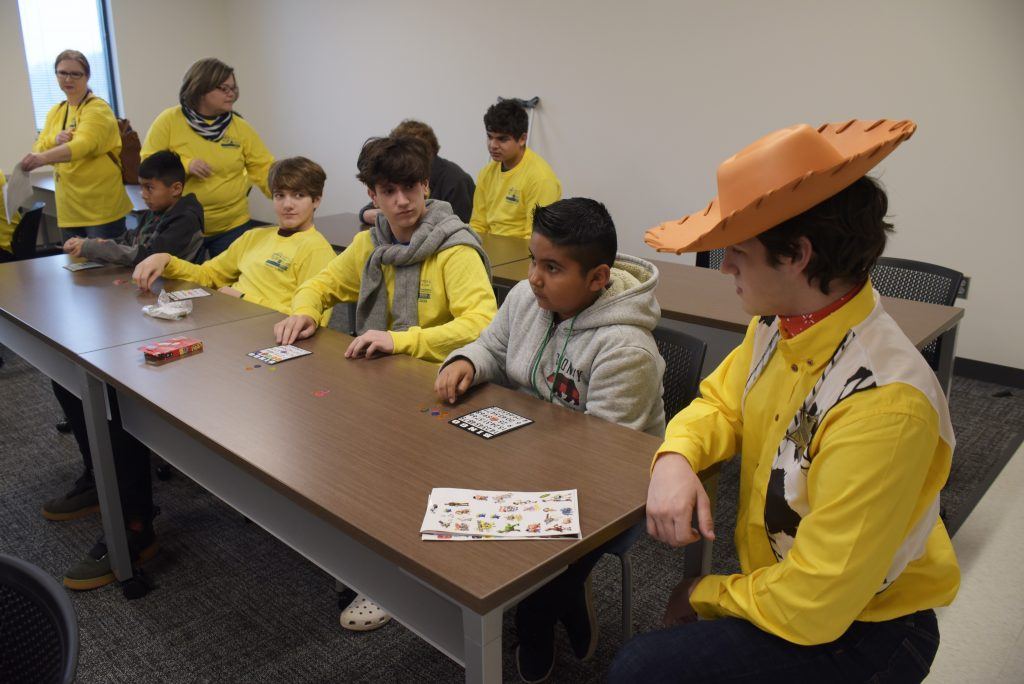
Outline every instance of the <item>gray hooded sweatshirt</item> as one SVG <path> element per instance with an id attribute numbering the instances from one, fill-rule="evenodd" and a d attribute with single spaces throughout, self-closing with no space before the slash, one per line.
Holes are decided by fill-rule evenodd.
<path id="1" fill-rule="evenodd" d="M 662 379 L 665 365 L 651 332 L 660 320 L 660 309 L 654 294 L 658 279 L 658 269 L 648 261 L 619 253 L 611 271 L 610 284 L 594 303 L 573 318 L 556 323 L 552 314 L 539 306 L 528 281 L 520 281 L 511 291 L 492 322 L 476 341 L 451 353 L 444 365 L 459 357 L 468 359 L 475 367 L 474 384 L 494 382 L 630 428 L 661 437 L 665 428 Z"/>

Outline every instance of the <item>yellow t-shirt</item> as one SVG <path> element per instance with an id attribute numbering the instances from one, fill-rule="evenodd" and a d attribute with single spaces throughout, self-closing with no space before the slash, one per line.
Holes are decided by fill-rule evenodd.
<path id="1" fill-rule="evenodd" d="M 475 340 L 495 316 L 496 302 L 487 271 L 479 255 L 471 246 L 457 245 L 430 256 L 421 263 L 420 282 L 417 305 L 419 325 L 403 331 L 390 331 L 396 352 L 435 362 L 443 361 L 450 352 Z M 293 299 L 291 313 L 307 315 L 317 320 L 324 310 L 339 302 L 358 302 L 363 269 L 373 249 L 370 231 L 361 231 L 353 240 L 350 246 L 330 262 L 322 271 L 299 288 Z M 394 295 L 395 267 L 385 264 L 382 268 L 388 295 L 389 317 Z"/>
<path id="2" fill-rule="evenodd" d="M 304 282 L 321 271 L 334 258 L 334 251 L 326 239 L 313 227 L 286 237 L 278 234 L 278 226 L 247 230 L 226 251 L 200 265 L 172 257 L 163 274 L 168 278 L 190 280 L 210 288 L 230 286 L 242 292 L 247 300 L 287 314 L 291 314 L 291 302 L 296 289 Z M 326 326 L 332 310 L 328 309 L 314 317 Z"/>
<path id="3" fill-rule="evenodd" d="M 214 236 L 241 225 L 250 219 L 248 194 L 252 185 L 256 186 L 269 198 L 271 194 L 267 185 L 268 173 L 274 159 L 252 126 L 237 114 L 233 118 L 220 141 L 214 142 L 201 137 L 190 126 L 179 105 L 167 109 L 157 116 L 147 134 L 140 154 L 143 159 L 160 150 L 169 150 L 178 154 L 187 172 L 192 161 L 198 159 L 205 161 L 212 169 L 212 175 L 205 179 L 189 174 L 185 186 L 184 193 L 194 193 L 204 209 L 205 236 Z"/>
<path id="4" fill-rule="evenodd" d="M 14 231 L 20 218 L 17 214 L 12 217 L 13 222 L 9 224 L 6 220 L 6 210 L 2 191 L 6 181 L 5 175 L 0 170 L 0 250 L 11 252 L 11 243 Z"/>
<path id="5" fill-rule="evenodd" d="M 121 140 L 116 119 L 108 104 L 90 93 L 80 105 L 70 106 L 65 102 L 56 105 L 49 111 L 44 126 L 33 147 L 34 152 L 44 152 L 56 146 L 56 136 L 63 130 L 74 130 L 74 138 L 66 144 L 72 155 L 70 161 L 54 164 L 55 196 L 58 226 L 62 228 L 75 228 L 100 225 L 115 221 L 127 215 L 133 208 L 123 184 L 120 165 L 111 155 L 119 160 Z"/>
<path id="6" fill-rule="evenodd" d="M 669 422 L 659 453 L 682 453 L 697 473 L 742 451 L 735 543 L 742 571 L 732 575 L 708 575 L 698 583 L 689 601 L 702 618 L 737 617 L 798 645 L 825 644 L 841 636 L 854 620 L 877 623 L 950 603 L 959 587 L 959 569 L 947 531 L 937 516 L 926 541 L 924 554 L 911 561 L 882 592 L 879 587 L 908 532 L 933 505 L 950 472 L 951 448 L 940 436 L 940 416 L 923 392 L 908 384 L 896 381 L 853 393 L 823 414 L 808 449 L 807 498 L 810 512 L 802 518 L 792 547 L 781 561 L 776 558 L 766 533 L 765 513 L 774 459 L 794 415 L 817 382 L 846 332 L 863 321 L 874 308 L 874 295 L 870 284 L 842 308 L 795 337 L 782 340 L 744 400 L 758 320 L 754 318 L 743 341 L 700 386 L 701 395 Z"/>
<path id="7" fill-rule="evenodd" d="M 485 233 L 526 238 L 532 235 L 532 212 L 537 205 L 546 206 L 560 199 L 562 190 L 560 182 L 551 168 L 543 158 L 527 148 L 519 164 L 509 171 L 502 171 L 500 162 L 492 161 L 483 168 L 478 175 L 470 224 L 473 229 L 481 234 Z"/>

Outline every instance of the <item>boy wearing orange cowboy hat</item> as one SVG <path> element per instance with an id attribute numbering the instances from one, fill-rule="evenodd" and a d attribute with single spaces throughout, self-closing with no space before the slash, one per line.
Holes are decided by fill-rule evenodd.
<path id="1" fill-rule="evenodd" d="M 647 505 L 649 534 L 675 547 L 714 535 L 710 505 L 697 473 L 740 452 L 742 457 L 739 505 L 735 539 L 742 572 L 684 580 L 671 596 L 663 630 L 641 635 L 626 645 L 613 662 L 610 681 L 764 682 L 785 681 L 921 681 L 927 673 L 940 641 L 933 608 L 951 603 L 959 586 L 959 571 L 949 536 L 939 517 L 939 493 L 948 475 L 954 439 L 945 397 L 928 365 L 880 304 L 867 276 L 886 243 L 886 194 L 866 173 L 916 130 L 912 121 L 853 121 L 813 128 L 802 124 L 769 134 L 724 162 L 718 169 L 718 196 L 704 210 L 649 230 L 645 241 L 660 251 L 682 252 L 726 248 L 722 271 L 734 277 L 737 293 L 753 318 L 743 341 L 701 385 L 701 397 L 672 419 L 653 462 Z M 695 508 L 699 531 L 690 527 Z"/>

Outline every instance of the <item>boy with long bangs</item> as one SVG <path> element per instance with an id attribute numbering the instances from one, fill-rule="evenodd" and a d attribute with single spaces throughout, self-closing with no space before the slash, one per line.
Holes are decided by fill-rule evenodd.
<path id="1" fill-rule="evenodd" d="M 388 134 L 393 138 L 409 136 L 419 138 L 430 148 L 432 156 L 428 190 L 431 198 L 447 202 L 451 205 L 453 213 L 465 222 L 470 221 L 475 185 L 473 178 L 455 163 L 439 155 L 440 145 L 432 128 L 424 122 L 406 118 Z M 366 224 L 374 224 L 380 211 L 372 201 L 359 211 L 359 220 Z"/>
<path id="2" fill-rule="evenodd" d="M 767 135 L 719 165 L 719 196 L 704 210 L 649 230 L 647 244 L 668 252 L 726 248 L 721 271 L 734 277 L 738 296 L 752 319 L 744 340 L 701 385 L 701 397 L 673 418 L 653 462 L 647 505 L 649 534 L 675 547 L 714 535 L 710 504 L 697 473 L 741 451 L 740 493 L 735 539 L 741 572 L 683 580 L 671 595 L 662 630 L 639 635 L 618 653 L 609 677 L 612 682 L 693 680 L 703 682 L 891 681 L 919 682 L 927 675 L 940 640 L 933 608 L 950 603 L 958 590 L 959 573 L 950 538 L 939 516 L 939 495 L 948 475 L 955 441 L 944 394 L 932 370 L 883 307 L 868 278 L 889 233 L 886 193 L 866 173 L 915 132 L 914 122 L 882 120 L 786 128 Z"/>
<path id="3" fill-rule="evenodd" d="M 194 261 L 203 245 L 203 209 L 193 193 L 182 196 L 186 175 L 178 154 L 165 150 L 154 153 L 141 162 L 138 172 L 142 196 L 149 210 L 140 219 L 138 229 L 126 231 L 112 240 L 96 238 L 70 238 L 63 245 L 64 251 L 76 257 L 128 266 L 134 266 L 152 254 L 169 253 L 186 261 Z"/>
<path id="4" fill-rule="evenodd" d="M 443 360 L 450 351 L 477 338 L 495 315 L 496 304 L 489 276 L 489 262 L 477 236 L 451 210 L 449 203 L 427 199 L 431 154 L 425 143 L 414 137 L 372 138 L 364 144 L 358 160 L 358 178 L 366 185 L 369 196 L 381 210 L 375 225 L 355 237 L 349 247 L 295 293 L 290 316 L 274 327 L 278 343 L 287 344 L 313 335 L 321 312 L 339 302 L 356 302 L 356 323 L 358 334 L 345 353 L 350 358 L 400 353 L 435 362 Z"/>
<path id="5" fill-rule="evenodd" d="M 617 237 L 613 221 L 603 205 L 591 199 L 573 198 L 536 208 L 530 241 L 531 261 L 528 279 L 514 286 L 494 319 L 478 340 L 451 353 L 439 374 L 434 387 L 442 401 L 453 403 L 472 386 L 489 380 L 531 394 L 543 400 L 655 435 L 662 435 L 665 423 L 662 395 L 664 364 L 651 333 L 661 316 L 654 294 L 658 279 L 657 267 L 645 260 L 617 253 Z M 518 637 L 517 664 L 524 681 L 543 681 L 554 666 L 554 628 L 557 621 L 564 623 L 575 655 L 584 660 L 592 655 L 597 643 L 597 626 L 587 579 L 602 554 L 627 549 L 641 533 L 638 527 L 582 558 L 563 573 L 519 604 L 516 615 Z"/>
<path id="6" fill-rule="evenodd" d="M 188 280 L 284 313 L 289 311 L 293 294 L 302 283 L 320 271 L 335 255 L 327 240 L 315 228 L 314 215 L 321 202 L 326 175 L 318 164 L 301 156 L 277 161 L 271 168 L 269 182 L 279 225 L 249 230 L 236 239 L 227 250 L 198 266 L 166 253 L 153 254 L 138 264 L 132 277 L 143 289 L 149 289 L 159 276 Z M 327 310 L 318 315 L 316 324 L 327 325 L 331 311 Z"/>
<path id="7" fill-rule="evenodd" d="M 474 194 L 471 227 L 479 233 L 529 238 L 531 230 L 531 217 L 535 207 L 548 205 L 560 199 L 562 190 L 560 182 L 547 162 L 527 146 L 528 116 L 525 109 L 514 100 L 504 100 L 488 108 L 484 118 L 488 149 L 492 161 L 479 172 Z"/>

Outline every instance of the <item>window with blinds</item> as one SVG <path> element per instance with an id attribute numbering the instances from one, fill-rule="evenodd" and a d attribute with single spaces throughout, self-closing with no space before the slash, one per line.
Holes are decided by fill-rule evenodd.
<path id="1" fill-rule="evenodd" d="M 65 97 L 56 80 L 54 66 L 55 57 L 65 49 L 75 49 L 86 55 L 91 69 L 89 87 L 96 95 L 110 103 L 115 115 L 120 116 L 115 85 L 113 57 L 109 38 L 107 8 L 104 0 L 18 0 L 37 130 L 41 130 L 44 125 L 47 112 L 56 104 L 63 101 Z"/>

